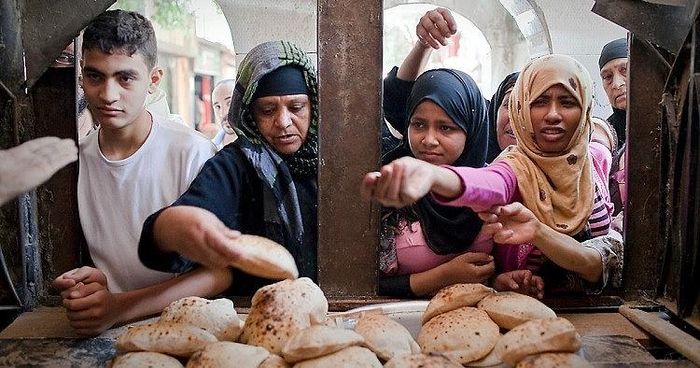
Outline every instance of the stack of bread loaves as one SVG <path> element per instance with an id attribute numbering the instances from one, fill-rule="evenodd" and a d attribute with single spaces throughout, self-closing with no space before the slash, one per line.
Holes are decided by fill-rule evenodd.
<path id="1" fill-rule="evenodd" d="M 112 367 L 225 367 L 258 368 L 291 367 L 304 368 L 327 367 L 339 368 L 370 367 L 415 367 L 506 366 L 529 367 L 590 367 L 588 363 L 574 354 L 580 348 L 580 338 L 572 324 L 563 318 L 557 318 L 553 311 L 536 299 L 512 292 L 498 293 L 482 284 L 458 284 L 442 289 L 433 297 L 423 315 L 421 328 L 416 341 L 405 327 L 383 313 L 380 308 L 360 313 L 353 330 L 338 327 L 328 316 L 328 303 L 321 289 L 308 278 L 296 278 L 298 274 L 293 260 L 283 247 L 264 238 L 248 237 L 254 244 L 246 249 L 266 249 L 247 258 L 256 264 L 235 264 L 242 269 L 255 269 L 258 276 L 287 279 L 261 288 L 253 295 L 250 313 L 242 322 L 229 299 L 208 300 L 196 297 L 189 297 L 174 302 L 165 309 L 157 322 L 128 328 L 117 340 L 116 347 L 119 354 L 112 362 Z"/>

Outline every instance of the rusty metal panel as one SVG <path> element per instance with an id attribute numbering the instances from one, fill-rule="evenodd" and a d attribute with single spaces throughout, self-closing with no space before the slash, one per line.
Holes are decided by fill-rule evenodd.
<path id="1" fill-rule="evenodd" d="M 77 201 L 77 189 L 78 167 L 76 162 L 57 172 L 49 181 L 37 188 L 38 246 L 38 251 L 41 256 L 40 262 L 41 276 L 45 284 L 38 287 L 38 296 L 40 300 L 44 298 L 51 280 L 61 273 L 80 265 L 80 248 L 82 236 L 80 230 Z M 36 83 L 32 90 L 34 105 L 34 122 L 32 129 L 37 137 L 50 135 L 65 138 L 77 139 L 76 108 L 76 81 L 74 68 L 49 68 Z"/>
<path id="2" fill-rule="evenodd" d="M 376 281 L 379 214 L 379 207 L 359 199 L 359 187 L 365 173 L 377 169 L 379 160 L 381 112 L 382 30 L 382 1 L 364 0 L 346 2 L 318 0 L 320 114 L 320 139 L 319 198 L 318 203 L 319 231 L 318 250 L 319 284 L 330 299 L 376 295 Z"/>
<path id="3" fill-rule="evenodd" d="M 22 49 L 20 23 L 20 14 L 17 8 L 17 3 L 13 0 L 4 0 L 0 2 L 0 66 L 0 80 L 13 95 L 21 91 L 21 86 L 23 82 L 23 76 Z M 4 147 L 8 147 L 4 145 L 7 142 L 2 142 Z M 9 99 L 9 96 L 4 97 Z"/>
<path id="4" fill-rule="evenodd" d="M 40 77 L 61 52 L 93 18 L 115 3 L 115 0 L 96 0 L 75 2 L 75 0 L 21 0 L 22 12 L 21 22 L 23 46 L 26 57 L 27 87 L 31 87 Z"/>
<path id="5" fill-rule="evenodd" d="M 697 15 L 698 7 L 698 0 L 690 0 L 683 6 L 677 6 L 657 4 L 635 0 L 597 0 L 592 11 L 617 24 L 627 29 L 638 37 L 660 46 L 669 52 L 677 54 L 687 35 Z"/>
<path id="6" fill-rule="evenodd" d="M 21 32 L 19 24 L 21 16 L 17 3 L 13 0 L 5 0 L 0 3 L 0 66 L 0 123 L 0 150 L 15 146 L 19 141 L 19 123 L 25 119 L 26 108 L 31 102 L 23 91 L 23 53 L 21 41 Z M 32 234 L 22 233 L 20 228 L 21 218 L 27 211 L 26 202 L 14 200 L 7 203 L 0 208 L 0 273 L 0 310 L 10 310 L 18 308 L 24 304 L 24 295 L 21 285 L 25 285 L 24 262 L 23 252 L 25 244 L 24 240 Z M 21 198 L 26 200 L 26 195 Z"/>
<path id="7" fill-rule="evenodd" d="M 642 294 L 655 294 L 659 284 L 663 250 L 661 246 L 660 225 L 661 217 L 660 194 L 662 190 L 660 176 L 660 144 L 661 98 L 666 79 L 670 71 L 667 63 L 648 43 L 641 41 L 634 33 L 631 38 L 627 93 L 629 97 L 627 116 L 627 172 L 635 174 L 627 176 L 627 188 L 628 196 L 625 211 L 625 266 L 623 276 L 623 284 L 626 297 L 636 298 Z"/>
<path id="8" fill-rule="evenodd" d="M 662 126 L 664 155 L 667 159 L 668 165 L 662 165 L 662 183 L 666 184 L 668 194 L 667 200 L 663 202 L 669 221 L 663 229 L 664 245 L 666 249 L 664 267 L 664 296 L 676 302 L 672 309 L 682 317 L 688 317 L 694 310 L 697 315 L 700 295 L 698 287 L 687 287 L 700 284 L 700 198 L 698 194 L 700 182 L 700 99 L 697 94 L 700 83 L 700 66 L 697 62 L 700 52 L 698 34 L 698 25 L 697 20 L 675 64 L 666 86 L 664 105 L 664 122 Z"/>

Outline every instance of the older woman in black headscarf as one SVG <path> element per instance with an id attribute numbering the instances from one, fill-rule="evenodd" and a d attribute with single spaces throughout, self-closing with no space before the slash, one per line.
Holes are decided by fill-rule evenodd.
<path id="1" fill-rule="evenodd" d="M 257 46 L 248 53 L 240 65 L 228 117 L 239 136 L 238 140 L 228 145 L 206 163 L 187 191 L 171 206 L 152 215 L 146 220 L 139 246 L 140 260 L 149 267 L 170 272 L 182 272 L 194 266 L 193 261 L 212 267 L 227 267 L 241 255 L 229 244 L 243 233 L 263 236 L 282 244 L 294 257 L 300 275 L 316 279 L 318 128 L 318 98 L 315 70 L 308 56 L 297 46 L 285 41 L 270 41 Z M 265 282 L 240 272 L 234 275 L 234 294 L 250 294 Z"/>
<path id="2" fill-rule="evenodd" d="M 443 287 L 454 283 L 483 282 L 493 273 L 494 265 L 490 254 L 491 242 L 488 236 L 479 236 L 482 223 L 473 210 L 439 205 L 431 197 L 426 196 L 413 205 L 402 209 L 383 209 L 380 260 L 381 275 L 378 284 L 379 294 L 407 296 L 432 294 Z M 463 72 L 449 69 L 436 69 L 424 73 L 416 81 L 407 100 L 407 120 L 403 133 L 403 144 L 385 155 L 383 161 L 387 163 L 404 156 L 410 156 L 438 165 L 481 167 L 485 165 L 488 137 L 486 103 L 473 79 Z"/>

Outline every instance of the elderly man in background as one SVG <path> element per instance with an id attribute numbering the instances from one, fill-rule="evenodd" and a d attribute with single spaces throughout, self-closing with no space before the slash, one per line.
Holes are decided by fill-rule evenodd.
<path id="1" fill-rule="evenodd" d="M 237 139 L 237 135 L 228 121 L 227 115 L 231 104 L 232 95 L 235 84 L 235 79 L 225 79 L 217 82 L 212 92 L 212 104 L 216 121 L 220 124 L 220 129 L 212 141 L 217 147 L 219 149 Z"/>
<path id="2" fill-rule="evenodd" d="M 617 137 L 617 148 L 613 155 L 613 161 L 611 169 L 610 191 L 611 199 L 615 206 L 614 213 L 613 227 L 620 232 L 623 226 L 623 212 L 626 195 L 625 155 L 626 147 L 626 125 L 627 91 L 626 87 L 629 49 L 626 38 L 620 38 L 610 42 L 603 47 L 599 60 L 600 74 L 604 89 L 614 112 L 607 120 L 613 127 Z"/>

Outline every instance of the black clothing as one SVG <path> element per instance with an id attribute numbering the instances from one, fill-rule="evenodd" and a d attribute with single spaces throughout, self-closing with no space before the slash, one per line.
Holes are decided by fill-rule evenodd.
<path id="1" fill-rule="evenodd" d="M 214 213 L 227 227 L 249 234 L 264 236 L 285 246 L 295 259 L 301 276 L 306 276 L 316 280 L 317 261 L 316 257 L 317 231 L 317 183 L 315 177 L 293 177 L 302 217 L 305 236 L 300 241 L 296 240 L 276 217 L 269 214 L 275 212 L 275 203 L 271 204 L 272 208 L 264 208 L 271 203 L 264 200 L 266 187 L 238 144 L 232 144 L 225 147 L 206 163 L 189 188 L 172 206 L 184 205 L 200 207 Z M 190 269 L 194 263 L 174 253 L 165 253 L 157 249 L 153 239 L 153 225 L 161 211 L 148 217 L 145 222 L 139 245 L 139 255 L 142 261 L 147 267 L 167 272 L 184 272 Z M 267 281 L 235 271 L 232 292 L 236 295 L 250 295 Z"/>
<path id="2" fill-rule="evenodd" d="M 620 148 L 625 144 L 626 140 L 626 110 L 616 109 L 618 108 L 613 108 L 613 114 L 609 116 L 607 120 L 612 126 L 615 130 L 617 137 L 617 147 Z"/>
<path id="3" fill-rule="evenodd" d="M 382 106 L 385 119 L 399 132 L 404 133 L 407 129 L 406 124 L 409 118 L 406 116 L 407 104 L 407 100 L 416 81 L 408 81 L 402 80 L 397 77 L 398 67 L 395 66 L 383 81 L 383 104 Z"/>

